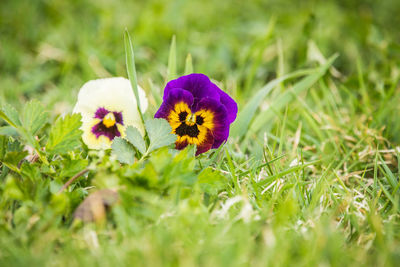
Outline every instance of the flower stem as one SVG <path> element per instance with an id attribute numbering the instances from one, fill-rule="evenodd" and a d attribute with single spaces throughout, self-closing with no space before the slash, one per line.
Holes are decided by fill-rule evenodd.
<path id="1" fill-rule="evenodd" d="M 83 175 L 90 170 L 88 169 L 90 168 L 87 168 L 79 172 L 68 180 L 62 187 L 58 192 L 59 193 L 63 192 L 68 186 L 78 178 Z"/>

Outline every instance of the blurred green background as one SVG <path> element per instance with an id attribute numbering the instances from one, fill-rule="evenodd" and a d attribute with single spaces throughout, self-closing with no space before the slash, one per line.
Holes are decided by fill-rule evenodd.
<path id="1" fill-rule="evenodd" d="M 204 73 L 215 79 L 224 81 L 228 91 L 235 91 L 235 96 L 245 99 L 251 94 L 252 89 L 257 89 L 275 76 L 295 70 L 310 64 L 307 51 L 311 39 L 326 57 L 338 52 L 340 56 L 334 66 L 342 73 L 345 81 L 351 80 L 356 73 L 358 59 L 362 64 L 363 70 L 372 82 L 379 77 L 373 74 L 379 71 L 381 76 L 390 77 L 398 72 L 397 63 L 400 57 L 400 15 L 400 2 L 396 0 L 390 1 L 330 1 L 241 1 L 237 0 L 229 1 L 173 1 L 161 0 L 139 1 L 91 0 L 68 1 L 60 0 L 3 0 L 0 9 L 0 101 L 18 105 L 33 97 L 38 97 L 49 107 L 55 106 L 55 114 L 70 110 L 80 86 L 87 80 L 110 76 L 126 76 L 124 57 L 123 32 L 126 27 L 133 36 L 140 82 L 145 87 L 150 78 L 157 87 L 163 88 L 167 63 L 169 46 L 172 36 L 176 34 L 178 53 L 178 70 L 183 70 L 186 53 L 192 54 L 195 71 Z M 282 55 L 280 69 L 278 67 L 278 54 Z M 369 88 L 373 94 L 374 88 Z"/>

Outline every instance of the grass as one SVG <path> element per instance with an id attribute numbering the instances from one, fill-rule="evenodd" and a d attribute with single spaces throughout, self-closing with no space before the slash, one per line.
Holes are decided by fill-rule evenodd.
<path id="1" fill-rule="evenodd" d="M 399 33 L 396 1 L 348 1 L 344 4 L 333 1 L 166 1 L 162 0 L 140 1 L 30 1 L 20 0 L 3 2 L 0 14 L 0 105 L 11 104 L 22 115 L 29 99 L 38 99 L 49 113 L 46 123 L 37 133 L 39 140 L 25 138 L 4 121 L 0 121 L 0 266 L 7 266 L 108 266 L 112 265 L 181 266 L 313 266 L 317 265 L 340 266 L 395 266 L 400 260 L 400 176 L 400 146 Z M 209 75 L 239 103 L 239 114 L 226 145 L 195 159 L 192 147 L 177 154 L 165 148 L 155 151 L 146 159 L 129 166 L 116 163 L 108 153 L 91 152 L 81 145 L 64 153 L 51 155 L 42 150 L 56 118 L 71 111 L 83 82 L 100 77 L 126 76 L 124 38 L 125 27 L 131 32 L 135 53 L 137 80 L 149 96 L 151 106 L 143 117 L 150 118 L 159 106 L 165 81 L 192 70 Z M 105 188 L 118 189 L 119 201 L 102 218 L 91 224 L 73 223 L 73 211 L 90 193 Z M 34 142 L 41 159 L 35 163 L 18 165 L 23 145 Z M 57 195 L 58 189 L 73 176 L 86 167 L 90 168 L 88 174 L 78 178 L 66 192 Z"/>

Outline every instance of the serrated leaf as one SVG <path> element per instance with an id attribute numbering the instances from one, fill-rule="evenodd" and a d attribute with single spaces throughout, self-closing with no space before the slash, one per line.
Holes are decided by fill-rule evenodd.
<path id="1" fill-rule="evenodd" d="M 4 104 L 1 109 L 0 112 L 0 117 L 4 119 L 8 124 L 16 128 L 17 128 L 22 125 L 21 124 L 21 123 L 18 113 L 15 108 L 8 104 Z"/>
<path id="2" fill-rule="evenodd" d="M 17 131 L 24 139 L 28 141 L 29 144 L 37 148 L 39 146 L 38 145 L 32 134 L 31 134 L 23 127 L 18 113 L 11 105 L 5 104 L 0 110 L 0 117 L 4 119 L 10 126 L 14 127 Z"/>
<path id="3" fill-rule="evenodd" d="M 126 130 L 126 139 L 135 147 L 136 147 L 141 154 L 145 154 L 146 150 L 146 145 L 142 136 L 138 130 L 138 129 L 132 126 L 128 126 Z"/>
<path id="4" fill-rule="evenodd" d="M 118 137 L 113 140 L 112 146 L 111 144 L 112 150 L 112 154 L 116 156 L 119 162 L 129 164 L 133 164 L 134 162 L 135 151 L 133 146 L 127 141 L 122 138 Z"/>
<path id="5" fill-rule="evenodd" d="M 176 135 L 172 134 L 171 135 L 172 130 L 171 126 L 169 124 L 166 120 L 162 119 L 150 119 L 145 122 L 145 124 L 146 130 L 150 140 L 150 144 L 147 153 L 164 146 L 167 146 L 174 143 L 176 140 Z"/>
<path id="6" fill-rule="evenodd" d="M 59 153 L 62 154 L 72 150 L 76 148 L 80 143 L 80 138 L 83 132 L 79 129 L 81 125 L 81 114 L 70 114 L 72 115 L 67 115 L 63 118 L 58 118 L 55 123 L 51 129 L 48 142 L 46 146 L 46 151 L 53 154 Z"/>
<path id="7" fill-rule="evenodd" d="M 23 110 L 22 117 L 22 124 L 29 134 L 34 135 L 35 135 L 38 130 L 43 127 L 46 122 L 47 118 L 47 113 L 44 109 L 40 102 L 36 100 L 33 100 L 28 103 L 25 106 Z"/>

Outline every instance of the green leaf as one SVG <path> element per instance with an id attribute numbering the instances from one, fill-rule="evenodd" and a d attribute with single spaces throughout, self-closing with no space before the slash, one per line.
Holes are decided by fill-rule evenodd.
<path id="1" fill-rule="evenodd" d="M 172 134 L 171 135 L 172 129 L 168 122 L 164 119 L 150 119 L 145 122 L 145 126 L 150 140 L 150 144 L 147 153 L 164 146 L 167 146 L 174 143 L 176 140 L 176 135 Z"/>
<path id="2" fill-rule="evenodd" d="M 134 162 L 135 152 L 134 148 L 129 142 L 124 139 L 120 137 L 118 137 L 114 139 L 111 148 L 112 146 L 112 154 L 116 156 L 119 162 L 129 164 L 133 164 Z"/>
<path id="3" fill-rule="evenodd" d="M 17 128 L 22 125 L 17 111 L 16 112 L 15 108 L 8 104 L 4 104 L 1 109 L 0 112 L 0 117 L 4 119 L 7 123 L 15 128 Z"/>
<path id="4" fill-rule="evenodd" d="M 58 193 L 61 188 L 62 188 L 63 184 L 60 180 L 54 180 L 50 182 L 49 188 L 51 193 L 54 194 Z"/>
<path id="5" fill-rule="evenodd" d="M 6 104 L 1 108 L 0 113 L 0 117 L 4 119 L 10 126 L 14 127 L 21 136 L 31 145 L 37 149 L 39 147 L 38 143 L 30 132 L 24 127 L 23 127 L 19 116 L 17 111 L 11 106 L 7 104 Z"/>
<path id="6" fill-rule="evenodd" d="M 62 163 L 63 163 L 63 167 L 59 175 L 61 177 L 69 177 L 74 175 L 83 170 L 88 164 L 88 160 L 84 159 L 76 159 L 72 160 L 68 159 L 64 159 Z"/>
<path id="7" fill-rule="evenodd" d="M 214 171 L 210 168 L 208 168 L 201 172 L 201 173 L 198 178 L 198 182 L 200 186 L 200 187 L 203 191 L 208 193 L 214 195 L 218 194 L 218 192 L 226 187 L 227 183 L 227 178 L 223 176 L 220 172 L 216 171 Z"/>
<path id="8" fill-rule="evenodd" d="M 24 151 L 20 152 L 9 152 L 7 153 L 2 161 L 2 163 L 12 170 L 16 172 L 19 172 L 19 164 L 28 154 L 28 152 L 27 151 Z"/>
<path id="9" fill-rule="evenodd" d="M 128 126 L 126 130 L 126 138 L 132 145 L 138 149 L 138 150 L 142 155 L 145 154 L 146 150 L 146 145 L 144 140 L 138 129 L 132 126 Z"/>
<path id="10" fill-rule="evenodd" d="M 38 130 L 42 128 L 45 124 L 47 119 L 47 113 L 44 109 L 40 102 L 36 100 L 31 101 L 25 105 L 22 115 L 22 124 L 29 134 L 34 135 L 35 135 Z"/>
<path id="11" fill-rule="evenodd" d="M 141 106 L 138 89 L 137 81 L 137 77 L 135 63 L 134 53 L 131 38 L 128 31 L 126 30 L 125 29 L 124 36 L 125 49 L 126 57 L 127 73 L 132 86 L 137 103 L 138 107 L 138 111 L 141 117 L 142 122 L 144 121 Z"/>
<path id="12" fill-rule="evenodd" d="M 59 153 L 62 154 L 66 153 L 76 148 L 80 143 L 80 138 L 83 132 L 79 129 L 81 125 L 81 114 L 70 114 L 72 115 L 67 115 L 63 118 L 58 118 L 55 123 L 51 129 L 48 142 L 46 146 L 46 151 L 53 154 Z"/>
<path id="13" fill-rule="evenodd" d="M 26 179 L 28 179 L 34 182 L 40 181 L 42 179 L 42 175 L 40 171 L 39 167 L 37 164 L 31 163 L 27 161 L 24 161 L 21 165 L 20 167 L 21 171 L 21 175 Z M 27 187 L 29 186 L 27 185 L 26 185 Z"/>
<path id="14" fill-rule="evenodd" d="M 294 85 L 292 89 L 286 91 L 282 94 L 277 97 L 272 103 L 270 107 L 266 110 L 258 114 L 251 125 L 250 132 L 257 132 L 269 122 L 277 112 L 283 108 L 298 95 L 302 92 L 308 89 L 324 75 L 328 69 L 332 64 L 337 57 L 337 55 L 335 55 L 330 58 L 326 64 L 321 67 L 314 73 L 304 78 L 300 81 Z"/>
<path id="15" fill-rule="evenodd" d="M 8 137 L 3 135 L 0 135 L 0 159 L 1 161 L 4 157 L 7 151 L 8 141 Z"/>
<path id="16" fill-rule="evenodd" d="M 191 54 L 188 54 L 186 58 L 185 64 L 185 68 L 184 72 L 186 76 L 187 75 L 193 73 L 193 67 Z"/>
<path id="17" fill-rule="evenodd" d="M 177 74 L 176 59 L 176 39 L 175 34 L 172 38 L 170 47 L 168 64 L 167 77 L 167 81 L 169 81 L 176 78 Z"/>
<path id="18" fill-rule="evenodd" d="M 0 128 L 0 135 L 7 135 L 12 136 L 17 135 L 17 132 L 15 128 L 11 126 L 3 126 L 1 127 Z"/>
<path id="19" fill-rule="evenodd" d="M 25 196 L 18 183 L 17 178 L 10 176 L 9 176 L 6 181 L 4 187 L 2 198 L 7 199 L 24 200 Z"/>

